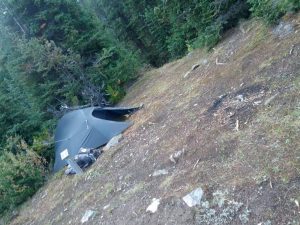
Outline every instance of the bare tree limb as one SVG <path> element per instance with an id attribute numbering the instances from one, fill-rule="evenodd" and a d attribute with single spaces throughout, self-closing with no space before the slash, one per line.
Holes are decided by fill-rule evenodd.
<path id="1" fill-rule="evenodd" d="M 2 6 L 3 8 L 4 6 L 4 8 L 12 18 L 13 20 L 19 28 L 25 37 L 27 34 L 27 33 L 22 25 L 17 18 L 13 13 L 5 2 L 1 2 Z"/>

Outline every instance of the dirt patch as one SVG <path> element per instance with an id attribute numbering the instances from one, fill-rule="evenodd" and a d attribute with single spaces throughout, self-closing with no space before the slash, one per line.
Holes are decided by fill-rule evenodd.
<path id="1" fill-rule="evenodd" d="M 210 118 L 214 116 L 214 120 L 218 121 L 221 125 L 226 127 L 229 129 L 233 129 L 238 130 L 245 127 L 250 121 L 253 116 L 254 116 L 258 106 L 263 103 L 263 100 L 267 92 L 267 88 L 260 84 L 255 84 L 250 86 L 241 88 L 233 93 L 230 93 L 219 96 L 208 109 L 205 114 Z"/>

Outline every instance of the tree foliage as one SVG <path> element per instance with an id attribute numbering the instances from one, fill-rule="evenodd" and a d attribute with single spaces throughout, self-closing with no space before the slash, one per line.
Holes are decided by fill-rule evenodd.
<path id="1" fill-rule="evenodd" d="M 211 47 L 218 42 L 222 32 L 232 26 L 236 24 L 239 18 L 247 17 L 249 14 L 249 6 L 245 0 L 217 0 L 213 1 L 207 0 L 190 0 L 184 1 L 176 0 L 172 1 L 162 0 L 143 1 L 129 0 L 122 1 L 112 0 L 88 0 L 86 6 L 94 9 L 99 18 L 105 21 L 116 33 L 121 39 L 132 44 L 141 50 L 146 59 L 153 65 L 160 65 L 172 59 L 180 57 L 187 53 L 189 47 Z"/>
<path id="2" fill-rule="evenodd" d="M 60 83 L 62 77 L 61 73 L 65 74 L 64 81 L 72 74 L 72 78 L 78 79 L 78 77 L 84 79 L 87 85 L 102 87 L 97 94 L 108 94 L 106 100 L 110 98 L 108 90 L 113 89 L 118 93 L 118 99 L 122 96 L 122 86 L 128 81 L 135 78 L 140 62 L 135 52 L 128 50 L 122 43 L 118 42 L 111 32 L 104 26 L 102 22 L 82 8 L 75 0 L 42 0 L 38 1 L 32 0 L 5 0 L 3 8 L 7 8 L 7 12 L 3 18 L 4 24 L 14 31 L 25 37 L 25 42 L 19 49 L 24 58 L 19 58 L 19 66 L 21 61 L 24 66 L 22 73 L 31 74 L 30 80 L 44 83 L 51 80 L 51 85 L 54 85 L 53 89 L 60 90 L 64 88 L 56 86 L 62 84 L 54 84 L 55 80 Z M 72 86 L 65 87 L 65 89 L 70 88 L 69 97 L 74 96 L 74 92 L 83 87 L 83 85 L 75 85 L 71 79 Z M 83 98 L 75 95 L 81 103 L 85 102 Z M 96 104 L 101 104 L 101 102 L 93 102 Z M 73 74 L 75 69 L 78 74 Z M 50 59 L 50 62 L 43 62 Z M 60 64 L 59 69 L 56 64 Z M 98 89 L 94 87 L 94 92 Z M 48 76 L 49 72 L 52 76 Z"/>
<path id="3" fill-rule="evenodd" d="M 5 151 L 0 157 L 0 212 L 3 212 L 11 208 L 16 206 L 21 203 L 29 197 L 33 195 L 39 187 L 43 184 L 45 172 L 44 171 L 42 159 L 34 152 L 31 150 L 29 148 L 25 142 L 19 138 L 11 138 L 6 146 Z"/>
<path id="4" fill-rule="evenodd" d="M 282 16 L 288 12 L 294 12 L 300 9 L 300 1 L 298 0 L 276 0 L 278 1 L 270 0 L 248 0 L 248 1 L 251 5 L 251 12 L 252 10 L 254 16 L 256 16 L 260 17 L 264 19 L 269 23 L 275 23 Z"/>
<path id="5" fill-rule="evenodd" d="M 7 31 L 4 27 L 0 27 L 0 34 L 2 38 L 0 40 L 0 103 L 1 110 L 0 121 L 0 151 L 1 153 L 1 148 L 5 143 L 6 138 L 9 136 L 13 136 L 17 134 L 23 137 L 27 142 L 31 140 L 33 135 L 37 134 L 39 129 L 42 116 L 40 109 L 35 100 L 31 94 L 22 83 L 15 74 L 11 73 L 12 68 L 10 64 L 12 62 L 11 53 L 13 52 L 14 44 L 8 37 L 8 35 L 4 35 Z"/>

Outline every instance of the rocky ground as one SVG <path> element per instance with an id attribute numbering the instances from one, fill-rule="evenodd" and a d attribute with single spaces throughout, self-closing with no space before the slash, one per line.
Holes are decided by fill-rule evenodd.
<path id="1" fill-rule="evenodd" d="M 67 177 L 61 173 L 54 175 L 43 188 L 16 213 L 11 225 L 105 224 L 128 225 L 151 224 L 155 225 L 246 224 L 275 225 L 300 224 L 300 138 L 300 15 L 286 17 L 278 26 L 270 28 L 255 20 L 244 22 L 237 28 L 229 32 L 221 43 L 210 52 L 196 51 L 182 59 L 146 73 L 130 88 L 122 104 L 127 106 L 144 104 L 144 108 L 130 118 L 135 124 L 123 134 L 121 142 L 116 146 L 106 151 L 91 168 L 82 175 Z M 195 206 L 190 207 L 184 202 L 183 197 L 199 187 Z"/>

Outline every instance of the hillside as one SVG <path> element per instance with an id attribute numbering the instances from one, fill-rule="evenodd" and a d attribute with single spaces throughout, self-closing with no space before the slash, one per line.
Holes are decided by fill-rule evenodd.
<path id="1" fill-rule="evenodd" d="M 30 200 L 24 204 L 11 223 L 13 225 L 81 224 L 81 219 L 87 210 L 93 210 L 96 214 L 85 224 L 154 224 L 183 224 L 300 224 L 300 151 L 299 131 L 300 127 L 300 14 L 296 16 L 285 17 L 280 25 L 274 28 L 269 28 L 255 20 L 244 22 L 234 30 L 229 31 L 223 41 L 210 52 L 196 51 L 181 59 L 146 73 L 131 87 L 121 105 L 137 105 L 144 103 L 144 108 L 130 118 L 135 124 L 124 133 L 124 138 L 118 146 L 103 154 L 93 166 L 81 176 L 67 177 L 58 173 Z M 182 197 L 198 187 L 203 189 L 202 205 L 190 208 L 183 202 Z M 157 212 L 152 214 L 146 211 L 153 198 L 161 199 Z M 154 171 L 166 169 L 168 174 L 153 176 Z M 169 156 L 176 154 L 180 156 L 174 160 Z"/>

